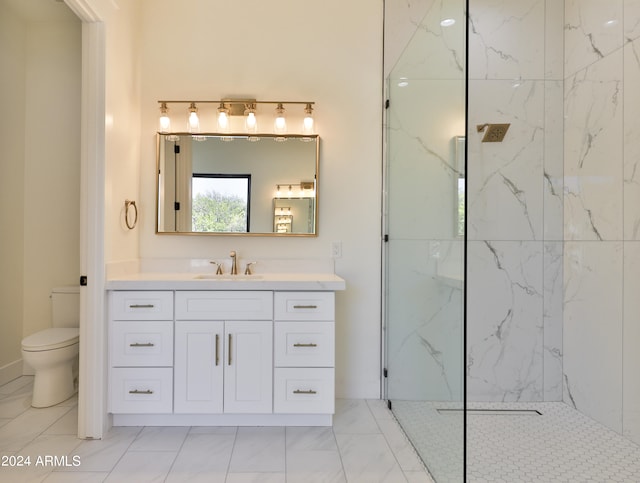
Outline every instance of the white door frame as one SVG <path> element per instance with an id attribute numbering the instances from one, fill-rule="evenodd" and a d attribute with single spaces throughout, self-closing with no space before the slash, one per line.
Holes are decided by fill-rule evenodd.
<path id="1" fill-rule="evenodd" d="M 106 366 L 105 293 L 104 217 L 105 207 L 105 84 L 106 79 L 105 26 L 101 18 L 91 5 L 92 0 L 64 0 L 82 22 L 82 82 L 81 105 L 81 161 L 80 202 L 81 206 L 80 235 L 80 274 L 87 277 L 88 283 L 80 288 L 80 353 L 79 357 L 78 438 L 102 438 L 107 425 L 106 408 Z"/>

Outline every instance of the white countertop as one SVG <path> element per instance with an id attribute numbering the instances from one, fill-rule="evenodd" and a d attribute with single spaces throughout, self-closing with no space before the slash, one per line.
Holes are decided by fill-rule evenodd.
<path id="1" fill-rule="evenodd" d="M 332 273 L 268 273 L 251 276 L 226 274 L 218 277 L 210 272 L 196 273 L 189 273 L 138 272 L 130 274 L 122 274 L 108 279 L 105 286 L 109 290 L 292 290 L 337 291 L 346 289 L 345 280 Z"/>

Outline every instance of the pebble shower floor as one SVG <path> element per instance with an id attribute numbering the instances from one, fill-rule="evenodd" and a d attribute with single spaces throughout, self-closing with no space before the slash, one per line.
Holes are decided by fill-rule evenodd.
<path id="1" fill-rule="evenodd" d="M 584 483 L 588 482 L 601 483 L 607 482 L 640 483 L 640 447 L 614 431 L 610 430 L 564 403 L 549 403 L 470 403 L 467 421 L 467 481 L 473 483 L 497 482 L 512 483 Z M 408 430 L 416 448 L 425 458 L 427 464 L 439 483 L 460 482 L 461 441 L 461 414 L 445 410 L 455 406 L 436 403 L 394 401 L 394 412 L 398 420 Z M 452 431 L 451 418 L 456 418 L 459 431 Z"/>

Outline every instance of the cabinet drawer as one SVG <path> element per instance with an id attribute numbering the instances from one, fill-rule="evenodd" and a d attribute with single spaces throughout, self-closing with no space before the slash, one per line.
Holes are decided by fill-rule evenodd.
<path id="1" fill-rule="evenodd" d="M 272 320 L 273 314 L 273 293 L 269 291 L 176 291 L 176 320 Z"/>
<path id="2" fill-rule="evenodd" d="M 173 291 L 113 291 L 111 299 L 111 320 L 173 320 Z"/>
<path id="3" fill-rule="evenodd" d="M 334 320 L 335 305 L 333 292 L 276 292 L 274 295 L 274 316 L 275 320 L 322 320 L 329 321 Z"/>
<path id="4" fill-rule="evenodd" d="M 110 391 L 111 397 L 110 412 L 132 414 L 139 413 L 152 414 L 164 414 L 172 412 L 172 393 L 173 387 L 172 368 L 112 368 L 110 374 Z"/>
<path id="5" fill-rule="evenodd" d="M 334 369 L 330 368 L 276 368 L 274 372 L 274 413 L 289 414 L 310 414 L 314 413 L 327 414 L 334 414 Z"/>
<path id="6" fill-rule="evenodd" d="M 110 353 L 112 366 L 171 366 L 173 362 L 173 321 L 117 321 L 110 324 Z"/>
<path id="7" fill-rule="evenodd" d="M 334 332 L 335 324 L 331 322 L 276 322 L 274 333 L 274 361 L 276 367 L 334 367 Z"/>

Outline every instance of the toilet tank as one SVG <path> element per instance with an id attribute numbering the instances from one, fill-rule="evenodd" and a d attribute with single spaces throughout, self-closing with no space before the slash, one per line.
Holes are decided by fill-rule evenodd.
<path id="1" fill-rule="evenodd" d="M 52 321 L 53 327 L 79 327 L 79 313 L 80 307 L 79 286 L 67 286 L 61 287 L 53 288 L 51 292 L 52 308 Z"/>

